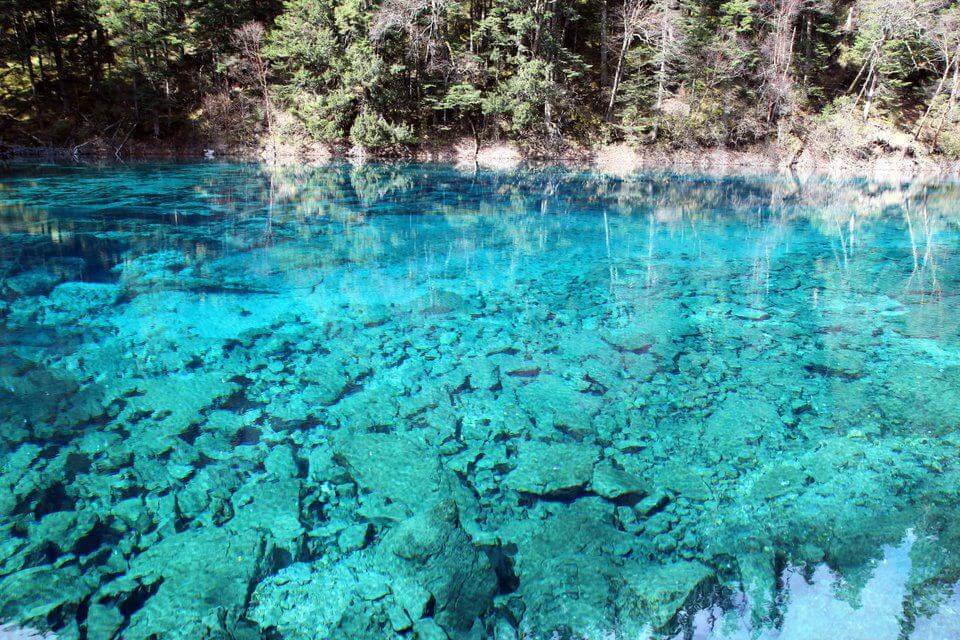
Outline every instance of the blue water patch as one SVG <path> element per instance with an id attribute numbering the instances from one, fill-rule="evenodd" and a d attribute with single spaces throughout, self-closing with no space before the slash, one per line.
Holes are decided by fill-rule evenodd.
<path id="1" fill-rule="evenodd" d="M 487 172 L 434 164 L 286 167 L 217 163 L 12 166 L 0 174 L 0 637 L 33 631 L 62 639 L 565 639 L 940 640 L 960 637 L 960 189 L 949 181 L 900 183 L 649 172 L 623 178 L 558 168 Z"/>

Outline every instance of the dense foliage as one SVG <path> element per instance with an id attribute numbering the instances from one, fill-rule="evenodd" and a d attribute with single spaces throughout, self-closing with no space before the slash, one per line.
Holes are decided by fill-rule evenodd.
<path id="1" fill-rule="evenodd" d="M 469 135 L 483 140 L 504 138 L 540 142 L 618 140 L 686 146 L 744 146 L 760 140 L 804 139 L 812 129 L 838 125 L 838 119 L 881 119 L 932 148 L 954 154 L 960 152 L 956 104 L 960 88 L 960 5 L 949 0 L 294 0 L 251 2 L 247 0 L 0 0 L 0 132 L 8 140 L 79 144 L 91 136 L 148 139 L 252 138 L 272 133 L 383 150 L 422 140 Z"/>

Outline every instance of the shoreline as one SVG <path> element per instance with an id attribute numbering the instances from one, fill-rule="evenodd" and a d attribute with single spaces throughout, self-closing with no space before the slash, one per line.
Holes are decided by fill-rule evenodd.
<path id="1" fill-rule="evenodd" d="M 0 144 L 0 161 L 58 161 L 199 160 L 204 159 L 255 162 L 271 165 L 312 165 L 336 162 L 441 162 L 490 170 L 510 171 L 525 166 L 560 166 L 573 169 L 594 170 L 605 175 L 624 177 L 636 172 L 672 168 L 724 173 L 771 173 L 838 178 L 911 179 L 922 178 L 960 178 L 960 162 L 932 156 L 913 156 L 898 152 L 887 153 L 871 158 L 852 158 L 845 154 L 822 156 L 806 150 L 796 154 L 774 144 L 747 149 L 704 148 L 690 149 L 669 149 L 653 147 L 636 147 L 623 142 L 588 148 L 571 146 L 555 152 L 525 149 L 513 141 L 482 144 L 478 147 L 470 139 L 452 143 L 422 144 L 399 153 L 364 153 L 341 146 L 314 144 L 300 145 L 252 145 L 167 146 L 137 143 L 129 145 L 127 151 L 121 154 L 114 150 L 90 146 L 84 149 L 73 148 L 33 147 Z"/>

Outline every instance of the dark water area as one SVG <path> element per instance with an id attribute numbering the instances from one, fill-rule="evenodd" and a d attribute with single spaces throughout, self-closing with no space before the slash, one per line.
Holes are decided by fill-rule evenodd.
<path id="1" fill-rule="evenodd" d="M 0 621 L 0 638 L 22 638 L 26 629 L 62 639 L 569 639 L 949 640 L 960 635 L 960 192 L 955 183 L 802 180 L 776 175 L 718 176 L 652 172 L 621 178 L 559 168 L 490 172 L 427 164 L 278 168 L 247 163 L 8 166 L 0 171 Z"/>

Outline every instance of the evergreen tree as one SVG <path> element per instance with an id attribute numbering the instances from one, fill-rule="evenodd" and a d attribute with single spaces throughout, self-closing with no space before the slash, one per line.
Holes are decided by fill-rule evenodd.
<path id="1" fill-rule="evenodd" d="M 619 140 L 674 145 L 740 145 L 802 133 L 812 114 L 824 111 L 862 120 L 891 116 L 931 148 L 944 149 L 960 116 L 960 7 L 952 0 L 340 0 L 0 0 L 1 135 L 10 139 L 72 144 L 99 135 L 167 140 L 201 134 L 242 140 L 273 129 L 279 117 L 281 134 L 299 131 L 315 140 L 372 149 L 396 149 L 415 140 L 471 135 L 477 140 L 507 138 L 549 145 L 572 141 Z"/>

